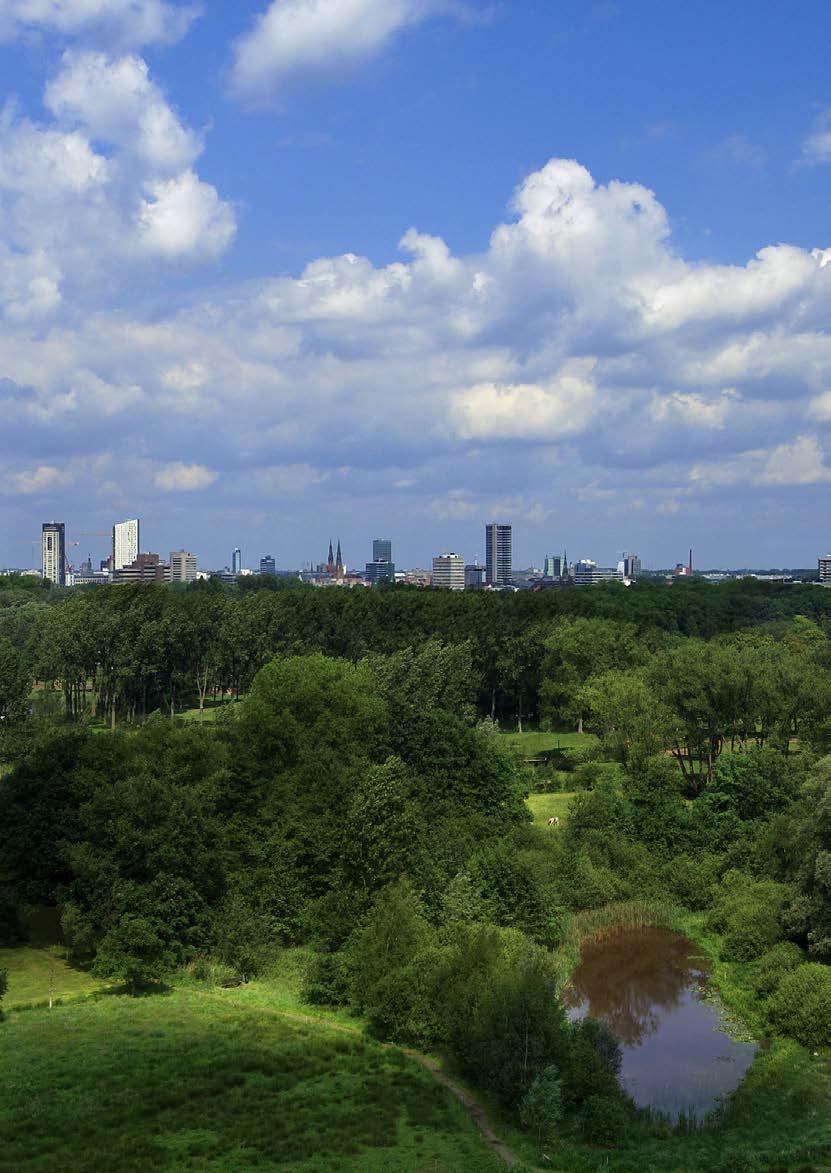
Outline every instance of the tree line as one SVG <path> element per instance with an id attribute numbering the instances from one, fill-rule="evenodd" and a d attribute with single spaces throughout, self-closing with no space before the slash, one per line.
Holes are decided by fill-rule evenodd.
<path id="1" fill-rule="evenodd" d="M 774 743 L 786 749 L 797 738 L 823 747 L 831 698 L 831 594 L 817 587 L 739 581 L 713 586 L 705 583 L 605 585 L 594 588 L 509 594 L 392 588 L 356 591 L 322 590 L 300 585 L 270 589 L 251 579 L 242 590 L 207 583 L 184 589 L 146 585 L 56 593 L 6 580 L 0 589 L 0 728 L 9 732 L 33 704 L 44 708 L 60 697 L 67 718 L 76 723 L 139 724 L 152 715 L 236 701 L 248 692 L 258 671 L 275 657 L 320 654 L 370 666 L 391 685 L 404 679 L 416 693 L 442 680 L 441 706 L 464 717 L 488 717 L 520 730 L 529 723 L 601 733 L 610 752 L 624 763 L 671 752 L 692 794 L 711 783 L 716 761 L 725 746 Z"/>

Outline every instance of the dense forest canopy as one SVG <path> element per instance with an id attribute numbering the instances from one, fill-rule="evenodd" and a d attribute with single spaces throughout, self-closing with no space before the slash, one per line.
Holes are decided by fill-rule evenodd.
<path id="1" fill-rule="evenodd" d="M 831 612 L 831 594 L 817 588 L 743 582 L 498 594 L 385 589 L 369 591 L 124 587 L 60 595 L 7 581 L 0 590 L 0 881 L 0 935 L 8 942 L 24 935 L 27 907 L 56 906 L 73 960 L 137 990 L 180 969 L 216 963 L 248 978 L 274 950 L 303 944 L 314 952 L 304 983 L 310 1002 L 351 1006 L 380 1037 L 437 1049 L 542 1139 L 557 1120 L 592 1144 L 667 1126 L 637 1112 L 617 1081 L 617 1043 L 599 1022 L 570 1023 L 556 995 L 580 918 L 599 910 L 649 904 L 686 910 L 716 939 L 719 958 L 736 970 L 757 1028 L 815 1048 L 831 1036 Z M 523 724 L 595 734 L 575 753 L 554 752 L 531 764 L 508 748 L 498 729 Z M 555 836 L 532 823 L 524 798 L 539 785 L 575 791 L 566 825 Z M 177 712 L 208 706 L 212 720 L 179 720 Z"/>

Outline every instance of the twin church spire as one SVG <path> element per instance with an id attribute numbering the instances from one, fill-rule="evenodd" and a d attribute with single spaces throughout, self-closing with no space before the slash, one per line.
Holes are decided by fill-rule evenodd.
<path id="1" fill-rule="evenodd" d="M 329 575 L 342 579 L 345 573 L 345 569 L 342 556 L 341 543 L 339 538 L 337 544 L 337 551 L 334 555 L 332 542 L 330 538 L 328 553 L 328 557 L 326 570 Z"/>

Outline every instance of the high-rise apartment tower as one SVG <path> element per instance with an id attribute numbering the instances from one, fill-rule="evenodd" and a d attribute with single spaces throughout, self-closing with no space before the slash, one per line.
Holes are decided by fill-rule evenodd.
<path id="1" fill-rule="evenodd" d="M 510 584 L 512 577 L 512 526 L 503 524 L 491 523 L 485 526 L 486 580 L 489 585 L 501 586 Z"/>
<path id="2" fill-rule="evenodd" d="M 43 577 L 60 586 L 66 586 L 65 524 L 61 521 L 42 524 L 42 571 Z"/>
<path id="3" fill-rule="evenodd" d="M 235 548 L 232 555 L 232 573 L 236 575 L 240 574 L 242 567 L 242 560 L 240 548 Z"/>

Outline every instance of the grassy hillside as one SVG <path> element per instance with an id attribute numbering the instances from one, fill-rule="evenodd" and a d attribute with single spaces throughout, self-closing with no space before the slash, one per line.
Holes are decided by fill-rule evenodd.
<path id="1" fill-rule="evenodd" d="M 385 1049 L 354 1034 L 317 1024 L 292 1022 L 223 994 L 178 990 L 137 999 L 107 995 L 46 1010 L 11 1013 L 0 1027 L 0 1169 L 61 1171 L 180 1169 L 325 1171 L 494 1170 L 494 1158 L 455 1100 L 425 1072 L 395 1049 Z"/>
<path id="2" fill-rule="evenodd" d="M 58 946 L 38 948 L 29 947 L 9 948 L 0 948 L 0 969 L 7 970 L 9 987 L 3 1003 L 5 1009 L 47 1002 L 51 994 L 54 999 L 62 999 L 90 993 L 105 985 L 82 970 L 69 966 L 65 960 L 65 950 Z"/>

